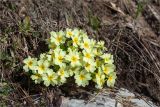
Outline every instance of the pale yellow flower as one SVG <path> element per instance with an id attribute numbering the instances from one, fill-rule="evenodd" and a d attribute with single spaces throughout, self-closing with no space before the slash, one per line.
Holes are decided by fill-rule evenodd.
<path id="1" fill-rule="evenodd" d="M 96 72 L 95 82 L 97 83 L 96 86 L 97 88 L 102 89 L 105 82 L 105 75 L 103 73 L 102 74 L 100 70 L 97 74 Z"/>
<path id="2" fill-rule="evenodd" d="M 69 38 L 73 37 L 74 35 L 73 31 L 71 30 L 73 29 L 68 29 L 67 27 L 66 32 L 66 37 Z"/>
<path id="3" fill-rule="evenodd" d="M 102 51 L 100 49 L 94 48 L 93 49 L 93 54 L 96 56 L 101 56 L 102 55 Z"/>
<path id="4" fill-rule="evenodd" d="M 81 33 L 79 29 L 75 28 L 73 31 L 74 36 L 80 36 L 80 32 Z"/>
<path id="5" fill-rule="evenodd" d="M 62 49 L 57 48 L 54 52 L 55 56 L 54 62 L 56 65 L 63 66 L 64 65 L 63 61 L 64 63 L 64 57 L 65 59 L 66 52 L 61 50 Z"/>
<path id="6" fill-rule="evenodd" d="M 107 85 L 110 87 L 114 87 L 115 81 L 117 77 L 115 72 L 114 72 L 110 73 L 110 74 L 107 81 Z"/>
<path id="7" fill-rule="evenodd" d="M 66 78 L 69 77 L 69 73 L 67 69 L 66 70 L 66 66 L 61 67 L 58 71 L 58 74 L 60 78 L 60 82 L 63 83 L 67 82 L 66 81 Z"/>
<path id="8" fill-rule="evenodd" d="M 72 68 L 73 67 L 76 66 L 80 66 L 81 65 L 80 60 L 79 53 L 76 51 L 70 51 L 68 55 L 66 55 L 66 60 L 70 61 L 71 63 Z"/>
<path id="9" fill-rule="evenodd" d="M 95 82 L 96 89 L 97 88 L 102 89 L 105 83 L 106 82 L 109 87 L 113 87 L 115 83 L 116 75 L 114 62 L 113 57 L 113 55 L 109 53 L 103 53 L 107 51 L 108 50 L 106 50 L 104 41 L 100 41 L 96 42 L 96 40 L 92 39 L 90 39 L 85 31 L 76 28 L 74 29 L 68 29 L 67 27 L 66 31 L 50 32 L 51 37 L 49 38 L 47 42 L 49 46 L 49 51 L 41 54 L 40 55 L 38 62 L 37 59 L 29 57 L 24 60 L 25 66 L 24 64 L 23 69 L 26 71 L 31 71 L 31 78 L 36 84 L 39 83 L 43 82 L 44 85 L 48 87 L 48 86 L 52 85 L 53 86 L 57 85 L 58 86 L 62 85 L 66 82 L 69 82 L 66 80 L 74 77 L 75 81 L 72 82 L 75 82 L 78 86 L 82 86 L 84 87 L 88 85 L 89 85 L 90 80 Z"/>
<path id="10" fill-rule="evenodd" d="M 113 64 L 114 60 L 113 59 L 113 55 L 109 54 L 110 53 L 106 53 L 101 56 L 101 57 L 104 61 L 106 64 Z"/>
<path id="11" fill-rule="evenodd" d="M 44 85 L 47 86 L 52 85 L 53 86 L 57 85 L 58 81 L 57 83 L 57 77 L 58 77 L 56 73 L 51 69 L 48 69 L 45 74 L 44 73 L 42 78 L 44 81 Z"/>
<path id="12" fill-rule="evenodd" d="M 38 63 L 37 69 L 39 74 L 47 73 L 45 72 L 47 71 L 49 66 L 49 62 L 46 60 L 39 60 Z"/>
<path id="13" fill-rule="evenodd" d="M 93 72 L 97 69 L 95 67 L 96 65 L 94 61 L 90 62 L 86 62 L 84 65 L 84 66 L 86 70 L 86 71 L 91 72 Z"/>
<path id="14" fill-rule="evenodd" d="M 92 51 L 90 50 L 85 51 L 87 50 L 83 50 L 82 54 L 83 52 L 83 61 L 88 62 L 90 62 L 94 60 L 94 55 Z"/>
<path id="15" fill-rule="evenodd" d="M 40 59 L 42 60 L 46 60 L 47 58 L 47 54 L 46 53 L 42 53 L 41 55 L 40 53 Z"/>
<path id="16" fill-rule="evenodd" d="M 97 41 L 97 46 L 103 48 L 105 43 L 104 41 L 99 41 L 98 43 Z"/>
<path id="17" fill-rule="evenodd" d="M 49 34 L 51 34 L 51 43 L 55 43 L 55 45 L 59 46 L 60 44 L 65 43 L 65 39 L 64 34 L 62 31 L 57 32 L 53 32 L 53 31 Z"/>
<path id="18" fill-rule="evenodd" d="M 76 82 L 78 86 L 83 86 L 84 87 L 89 84 L 89 80 L 91 80 L 91 74 L 86 72 L 87 71 L 81 71 L 80 73 L 75 75 L 74 77 L 76 81 L 74 82 Z"/>
<path id="19" fill-rule="evenodd" d="M 73 46 L 78 47 L 78 46 L 80 43 L 80 38 L 77 34 L 77 36 L 73 36 L 72 38 Z"/>
<path id="20" fill-rule="evenodd" d="M 90 39 L 90 41 L 91 47 L 95 47 L 96 43 L 96 40 L 92 39 Z"/>
<path id="21" fill-rule="evenodd" d="M 113 72 L 114 72 L 115 68 L 116 67 L 112 64 L 104 64 L 106 65 L 102 65 L 102 69 L 105 74 L 108 75 Z"/>
<path id="22" fill-rule="evenodd" d="M 34 80 L 35 83 L 38 84 L 42 81 L 42 75 L 37 73 L 36 73 L 32 75 L 31 74 L 31 79 Z"/>
<path id="23" fill-rule="evenodd" d="M 29 56 L 28 58 L 24 59 L 23 63 L 25 64 L 23 67 L 23 68 L 26 72 L 30 70 L 35 70 L 35 66 L 37 65 L 37 59 L 36 58 L 32 58 Z"/>
<path id="24" fill-rule="evenodd" d="M 91 48 L 91 43 L 90 39 L 86 38 L 83 38 L 83 41 L 80 46 L 81 46 L 81 48 L 86 50 L 86 51 L 91 49 L 92 47 Z"/>
<path id="25" fill-rule="evenodd" d="M 80 69 L 80 67 L 71 67 L 68 69 L 69 75 L 69 76 L 73 76 L 75 74 L 79 73 Z"/>
<path id="26" fill-rule="evenodd" d="M 88 38 L 88 36 L 86 32 L 82 30 L 78 31 L 80 32 L 80 36 L 83 38 Z"/>

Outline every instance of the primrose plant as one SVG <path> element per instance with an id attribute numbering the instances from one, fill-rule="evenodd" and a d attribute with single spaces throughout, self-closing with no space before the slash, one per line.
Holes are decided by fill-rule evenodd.
<path id="1" fill-rule="evenodd" d="M 98 42 L 93 39 L 90 39 L 87 35 L 87 33 L 82 30 L 76 29 L 66 29 L 65 31 L 53 32 L 55 31 L 50 32 L 51 37 L 46 41 L 48 41 L 49 51 L 45 53 L 41 53 L 39 58 L 33 58 L 29 56 L 23 61 L 25 65 L 24 64 L 23 69 L 27 72 L 31 74 L 31 79 L 37 84 L 44 83 L 45 86 L 58 86 L 63 84 L 67 82 L 68 78 L 73 78 L 75 83 L 79 86 L 83 86 L 84 87 L 88 85 L 92 80 L 95 84 L 96 88 L 100 88 L 99 89 L 103 88 L 104 84 L 106 83 L 109 87 L 113 87 L 115 83 L 116 75 L 114 62 L 113 57 L 114 56 L 109 53 L 107 53 L 107 50 L 104 45 L 104 41 L 98 41 Z"/>

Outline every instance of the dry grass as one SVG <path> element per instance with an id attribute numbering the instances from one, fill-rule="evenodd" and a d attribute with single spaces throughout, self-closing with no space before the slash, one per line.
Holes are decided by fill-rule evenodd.
<path id="1" fill-rule="evenodd" d="M 68 84 L 63 87 L 52 87 L 46 88 L 42 85 L 35 85 L 30 79 L 28 75 L 24 72 L 22 68 L 23 64 L 22 63 L 23 59 L 29 55 L 34 56 L 38 56 L 42 52 L 48 51 L 45 41 L 49 36 L 49 32 L 52 30 L 56 31 L 68 27 L 72 28 L 77 27 L 84 29 L 94 38 L 99 40 L 100 39 L 105 40 L 108 50 L 114 54 L 116 63 L 117 69 L 118 78 L 116 86 L 119 87 L 125 87 L 133 91 L 137 91 L 150 97 L 160 102 L 160 92 L 159 94 L 160 86 L 160 41 L 156 37 L 151 35 L 151 37 L 147 36 L 146 32 L 143 32 L 143 37 L 139 32 L 133 22 L 136 14 L 135 10 L 136 3 L 131 2 L 127 2 L 126 0 L 111 2 L 102 1 L 96 0 L 94 1 L 90 0 L 86 1 L 68 0 L 37 0 L 39 1 L 33 0 L 9 0 L 1 2 L 0 7 L 0 50 L 0 67 L 1 73 L 0 79 L 1 79 L 0 83 L 7 83 L 8 88 L 10 91 L 5 95 L 0 96 L 0 100 L 4 103 L 0 103 L 3 104 L 18 106 L 39 106 L 49 105 L 52 106 L 58 106 L 61 102 L 60 96 L 68 96 L 80 98 L 84 98 L 90 94 L 85 91 L 90 89 L 85 89 L 77 88 L 73 85 Z M 117 5 L 114 8 L 114 2 Z M 154 32 L 153 30 L 148 32 Z M 67 90 L 72 89 L 74 90 Z"/>

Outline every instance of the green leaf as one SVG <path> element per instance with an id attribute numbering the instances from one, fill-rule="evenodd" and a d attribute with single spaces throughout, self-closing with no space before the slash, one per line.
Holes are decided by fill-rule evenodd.
<path id="1" fill-rule="evenodd" d="M 100 19 L 99 21 L 98 17 L 95 16 L 90 13 L 89 14 L 89 25 L 93 28 L 91 29 L 97 30 L 98 30 L 98 29 L 100 26 Z"/>
<path id="2" fill-rule="evenodd" d="M 27 17 L 25 17 L 24 22 L 23 20 L 25 30 L 28 31 L 30 30 L 30 25 L 31 27 L 30 23 L 30 19 L 27 15 Z"/>
<path id="3" fill-rule="evenodd" d="M 24 18 L 26 19 L 23 20 L 23 22 L 19 22 L 19 28 L 20 32 L 21 32 L 26 35 L 31 31 L 31 29 L 30 18 L 28 16 Z"/>
<path id="4" fill-rule="evenodd" d="M 135 18 L 137 18 L 143 11 L 144 7 L 144 3 L 142 2 L 138 2 L 136 13 Z"/>
<path id="5" fill-rule="evenodd" d="M 5 60 L 9 60 L 10 62 L 11 58 L 6 52 L 2 51 L 0 53 L 0 60 L 4 60 L 3 61 Z"/>

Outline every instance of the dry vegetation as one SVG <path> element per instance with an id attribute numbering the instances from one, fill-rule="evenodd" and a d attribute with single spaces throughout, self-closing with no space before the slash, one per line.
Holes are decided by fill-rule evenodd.
<path id="1" fill-rule="evenodd" d="M 22 63 L 23 59 L 29 55 L 34 56 L 38 56 L 40 53 L 48 50 L 45 41 L 49 36 L 49 32 L 52 30 L 57 31 L 61 29 L 78 27 L 87 31 L 90 36 L 96 39 L 101 39 L 105 40 L 108 50 L 114 54 L 117 68 L 118 79 L 115 87 L 124 87 L 135 92 L 138 92 L 150 97 L 156 102 L 160 101 L 160 29 L 160 2 L 156 0 L 137 2 L 140 0 L 0 0 L 0 105 L 16 105 L 22 106 L 26 105 L 30 106 L 43 105 L 51 105 L 58 106 L 61 102 L 61 96 L 67 96 L 79 98 L 84 98 L 88 95 L 87 90 L 93 91 L 92 86 L 87 88 L 78 88 L 71 84 L 66 84 L 62 87 L 52 87 L 46 88 L 42 85 L 35 85 L 28 76 L 22 69 L 23 64 Z"/>

